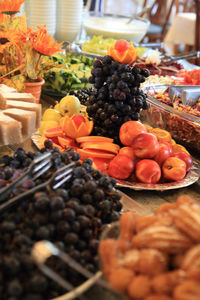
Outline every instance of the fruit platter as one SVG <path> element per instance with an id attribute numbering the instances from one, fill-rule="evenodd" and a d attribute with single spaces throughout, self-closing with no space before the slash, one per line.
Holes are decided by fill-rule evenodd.
<path id="1" fill-rule="evenodd" d="M 158 300 L 161 294 L 167 300 L 174 294 L 174 300 L 183 300 L 182 293 L 196 293 L 199 300 L 199 288 L 196 283 L 199 278 L 198 244 L 199 240 L 199 204 L 188 196 L 182 196 L 174 203 L 170 203 L 168 194 L 164 205 L 157 208 L 154 213 L 142 204 L 146 193 L 156 201 L 161 193 L 156 192 L 177 189 L 181 195 L 181 189 L 193 184 L 189 191 L 194 194 L 200 174 L 198 164 L 189 148 L 183 144 L 182 136 L 175 136 L 168 124 L 165 128 L 155 112 L 151 112 L 151 101 L 157 101 L 162 106 L 166 105 L 178 114 L 183 114 L 185 105 L 187 118 L 196 118 L 199 105 L 198 99 L 193 108 L 177 100 L 171 105 L 165 91 L 155 94 L 155 86 L 149 89 L 150 82 L 155 79 L 170 86 L 198 84 L 198 72 L 189 73 L 180 71 L 182 64 L 165 65 L 155 53 L 142 59 L 137 48 L 131 41 L 108 39 L 99 51 L 106 51 L 103 56 L 95 59 L 80 55 L 72 55 L 63 51 L 52 55 L 45 57 L 55 63 L 54 68 L 49 68 L 43 75 L 45 82 L 43 92 L 56 98 L 51 106 L 42 99 L 38 104 L 32 94 L 20 91 L 12 85 L 12 74 L 5 75 L 0 84 L 0 282 L 0 300 L 23 300 L 74 299 L 78 297 L 95 299 L 82 294 L 95 283 L 115 296 L 124 297 L 135 300 Z M 142 192 L 139 204 L 120 191 L 121 187 L 127 187 L 137 198 Z M 86 52 L 91 46 L 98 47 L 98 43 L 103 41 L 97 37 L 82 45 Z M 117 224 L 119 236 L 109 236 L 109 229 Z M 129 259 L 129 251 L 138 258 L 136 270 L 133 261 Z M 13 149 L 12 153 L 3 153 L 6 147 Z M 53 48 L 48 51 L 58 49 L 56 42 L 53 42 Z M 33 144 L 25 150 L 27 141 Z M 14 75 L 18 76 L 22 69 L 18 69 Z M 186 137 L 191 144 L 190 135 L 185 133 Z M 40 33 L 46 34 L 45 28 L 40 29 Z M 152 119 L 156 124 L 150 122 L 150 112 Z M 170 111 L 171 119 L 175 113 Z M 173 281 L 177 274 L 177 282 Z M 4 59 L 1 66 L 5 67 Z M 142 293 L 140 286 L 144 286 Z"/>
<path id="2" fill-rule="evenodd" d="M 86 99 L 79 100 L 76 93 L 63 97 L 56 105 L 49 108 L 44 112 L 38 135 L 33 136 L 33 140 L 39 148 L 43 147 L 46 139 L 50 139 L 54 146 L 58 147 L 61 152 L 70 146 L 79 153 L 81 159 L 92 159 L 94 167 L 116 179 L 119 186 L 135 189 L 163 190 L 179 188 L 193 184 L 199 177 L 198 166 L 185 147 L 176 143 L 169 132 L 158 127 L 154 128 L 139 121 L 141 110 L 149 112 L 147 95 L 139 86 L 150 74 L 149 70 L 143 67 L 126 65 L 133 63 L 137 56 L 134 45 L 123 40 L 117 42 L 109 48 L 107 56 L 94 60 L 89 81 L 94 87 L 91 94 Z"/>

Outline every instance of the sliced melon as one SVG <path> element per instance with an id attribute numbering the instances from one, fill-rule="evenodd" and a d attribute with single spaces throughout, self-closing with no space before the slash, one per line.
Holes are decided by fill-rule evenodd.
<path id="1" fill-rule="evenodd" d="M 50 138 L 52 137 L 63 136 L 63 132 L 60 126 L 59 126 L 45 130 L 44 135 L 46 136 L 44 137 Z"/>
<path id="2" fill-rule="evenodd" d="M 98 143 L 81 143 L 80 147 L 84 149 L 95 149 L 109 152 L 117 154 L 118 153 L 120 148 L 119 145 L 111 143 L 107 143 L 102 142 Z"/>
<path id="3" fill-rule="evenodd" d="M 77 152 L 80 154 L 81 158 L 82 159 L 96 157 L 108 159 L 110 159 L 114 158 L 115 154 L 110 153 L 105 151 L 89 149 L 77 149 Z"/>
<path id="4" fill-rule="evenodd" d="M 79 143 L 92 142 L 96 143 L 95 142 L 97 143 L 99 142 L 112 143 L 113 141 L 113 139 L 107 137 L 99 136 L 82 136 L 84 137 L 80 137 L 75 140 Z"/>
<path id="5" fill-rule="evenodd" d="M 64 148 L 74 145 L 74 140 L 70 138 L 66 137 L 59 137 L 58 135 L 58 141 L 60 145 Z"/>

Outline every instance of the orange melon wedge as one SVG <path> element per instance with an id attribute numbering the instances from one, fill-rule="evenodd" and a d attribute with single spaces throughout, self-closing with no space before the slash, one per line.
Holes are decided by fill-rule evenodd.
<path id="1" fill-rule="evenodd" d="M 77 152 L 80 154 L 81 158 L 82 159 L 96 157 L 108 159 L 110 159 L 114 158 L 115 154 L 110 153 L 105 151 L 89 149 L 77 149 Z"/>
<path id="2" fill-rule="evenodd" d="M 113 139 L 101 136 L 84 136 L 76 138 L 76 141 L 79 143 L 86 143 L 84 142 L 92 143 L 90 142 L 99 143 L 99 142 L 112 143 L 113 141 Z"/>
<path id="3" fill-rule="evenodd" d="M 61 127 L 59 126 L 57 127 L 56 127 L 45 130 L 44 135 L 45 137 L 49 138 L 54 137 L 63 136 L 63 131 Z"/>
<path id="4" fill-rule="evenodd" d="M 58 135 L 58 141 L 60 145 L 64 148 L 71 146 L 74 144 L 74 140 L 70 138 L 66 137 L 59 137 Z"/>
<path id="5" fill-rule="evenodd" d="M 102 142 L 98 143 L 89 143 L 85 142 L 87 143 L 81 143 L 80 147 L 84 149 L 95 149 L 109 152 L 117 154 L 118 153 L 120 148 L 119 145 L 111 143 L 106 143 Z"/>

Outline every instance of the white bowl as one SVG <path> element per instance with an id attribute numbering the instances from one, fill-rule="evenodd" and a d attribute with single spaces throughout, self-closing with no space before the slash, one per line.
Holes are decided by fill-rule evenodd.
<path id="1" fill-rule="evenodd" d="M 87 35 L 91 36 L 96 35 L 101 35 L 106 38 L 124 39 L 132 41 L 136 43 L 140 42 L 145 35 L 149 27 L 150 23 L 148 20 L 138 18 L 134 20 L 129 24 L 126 24 L 128 18 L 123 17 L 105 16 L 90 16 L 85 20 L 84 25 Z"/>

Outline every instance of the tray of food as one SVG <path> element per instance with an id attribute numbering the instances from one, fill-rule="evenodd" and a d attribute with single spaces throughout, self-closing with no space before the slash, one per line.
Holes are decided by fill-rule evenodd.
<path id="1" fill-rule="evenodd" d="M 191 106 L 189 102 L 185 103 L 183 97 L 178 96 L 174 95 L 174 97 L 170 98 L 168 90 L 169 90 L 170 86 L 166 85 L 162 85 L 158 86 L 153 86 L 145 88 L 144 90 L 148 95 L 147 101 L 149 105 L 149 109 L 143 112 L 143 118 L 151 125 L 155 127 L 159 127 L 169 131 L 175 140 L 199 152 L 200 150 L 200 128 L 199 109 L 198 100 Z M 186 91 L 189 86 L 185 86 Z"/>
<path id="2" fill-rule="evenodd" d="M 133 212 L 128 212 L 122 215 L 119 223 L 115 223 L 108 227 L 103 233 L 99 248 L 99 252 L 101 263 L 101 268 L 111 287 L 120 294 L 122 299 L 149 299 L 164 299 L 168 300 L 173 299 L 194 299 L 194 294 L 197 300 L 200 298 L 199 278 L 199 270 L 200 240 L 199 238 L 200 234 L 199 226 L 200 210 L 199 202 L 187 196 L 180 196 L 175 203 L 167 203 L 159 206 L 153 214 L 148 216 L 136 216 Z"/>

